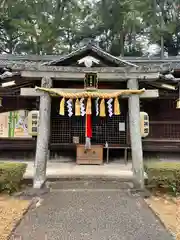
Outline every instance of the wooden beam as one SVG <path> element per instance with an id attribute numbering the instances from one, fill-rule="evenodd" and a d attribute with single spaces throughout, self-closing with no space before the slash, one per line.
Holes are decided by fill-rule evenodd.
<path id="1" fill-rule="evenodd" d="M 68 66 L 51 66 L 47 65 L 37 64 L 33 66 L 21 65 L 15 64 L 17 65 L 12 66 L 13 71 L 22 71 L 41 72 L 59 72 L 76 73 L 74 72 L 81 73 L 93 72 L 104 73 L 110 72 L 113 73 L 121 73 L 125 72 L 132 73 L 137 73 L 141 72 L 146 73 L 150 73 L 161 72 L 162 69 L 161 66 L 155 65 L 145 65 L 135 66 L 115 67 L 98 67 L 88 68 L 84 67 Z"/>
<path id="2" fill-rule="evenodd" d="M 26 96 L 33 97 L 42 96 L 43 94 L 43 92 L 41 91 L 36 91 L 35 88 L 21 88 L 20 96 Z M 147 90 L 139 96 L 141 97 L 139 98 L 158 98 L 159 96 L 159 92 L 156 88 L 155 90 Z M 57 90 L 66 92 L 75 93 L 80 92 L 84 92 L 84 89 L 72 89 L 66 88 L 68 89 L 62 88 L 63 89 L 58 88 L 54 88 L 54 90 Z M 99 92 L 105 92 L 110 93 L 120 90 L 118 89 L 98 89 Z M 125 95 L 121 97 L 123 98 L 127 98 L 130 96 L 126 95 Z"/>
<path id="3" fill-rule="evenodd" d="M 159 77 L 159 73 L 157 72 L 146 72 L 148 73 L 142 72 L 130 72 L 128 73 L 124 71 L 119 72 L 111 72 L 107 70 L 106 72 L 101 72 L 103 71 L 98 72 L 98 78 L 101 80 L 112 80 L 125 81 L 129 79 L 137 79 L 141 81 L 147 80 L 149 79 L 152 81 L 157 80 Z M 86 71 L 76 72 L 77 71 L 72 72 L 62 71 L 31 71 L 27 70 L 25 71 L 21 71 L 21 76 L 27 78 L 41 78 L 44 76 L 58 80 L 62 81 L 63 80 L 75 80 L 80 79 L 78 80 L 84 79 L 85 73 L 87 72 L 91 72 L 91 70 L 87 71 L 87 68 Z M 92 71 L 95 72 L 97 72 L 93 69 Z"/>
<path id="4" fill-rule="evenodd" d="M 136 182 L 135 182 L 142 190 L 144 187 L 144 175 L 143 158 L 142 143 L 140 125 L 140 106 L 139 95 L 131 95 L 129 98 L 128 104 L 129 108 L 129 119 L 130 131 L 131 147 L 132 157 L 133 173 Z M 138 81 L 135 81 L 131 79 L 132 80 L 128 80 L 128 89 L 134 89 L 134 90 L 138 89 Z"/>
<path id="5" fill-rule="evenodd" d="M 42 96 L 41 94 L 40 101 L 40 108 L 39 112 L 40 112 L 39 126 L 37 140 L 36 152 L 35 163 L 35 171 L 33 185 L 34 188 L 41 188 L 44 183 L 46 179 L 46 169 L 48 154 L 49 139 L 50 133 L 50 122 L 51 102 L 51 97 L 45 91 Z M 42 79 L 41 86 L 44 87 L 48 87 L 48 88 L 52 87 L 52 79 L 45 77 Z"/>

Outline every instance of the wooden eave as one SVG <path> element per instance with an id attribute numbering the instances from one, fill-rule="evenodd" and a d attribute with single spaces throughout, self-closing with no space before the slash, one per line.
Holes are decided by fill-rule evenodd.
<path id="1" fill-rule="evenodd" d="M 80 80 L 84 79 L 84 74 L 88 72 L 96 72 L 100 81 L 104 80 L 108 82 L 119 81 L 125 81 L 131 78 L 139 79 L 139 81 L 164 81 L 160 72 L 162 71 L 162 67 L 157 65 L 133 67 L 128 66 L 124 67 L 95 67 L 91 68 L 79 67 L 72 67 L 52 66 L 36 65 L 32 66 L 28 66 L 20 64 L 16 64 L 12 66 L 12 71 L 16 74 L 11 78 L 6 78 L 1 80 L 1 82 L 7 82 L 13 79 L 17 79 L 20 83 L 24 79 L 29 79 L 29 81 L 37 80 L 41 80 L 42 77 L 47 76 L 52 78 L 55 80 L 76 80 Z M 167 67 L 166 72 L 169 71 Z"/>
<path id="2" fill-rule="evenodd" d="M 15 96 L 20 95 L 20 89 L 24 87 L 34 87 L 35 85 L 34 86 L 34 81 L 29 81 L 29 79 L 21 78 L 21 77 L 16 79 L 12 78 L 6 78 L 7 83 L 8 82 L 13 80 L 15 81 L 15 85 L 5 87 L 1 87 L 0 85 L 0 97 L 7 96 Z"/>

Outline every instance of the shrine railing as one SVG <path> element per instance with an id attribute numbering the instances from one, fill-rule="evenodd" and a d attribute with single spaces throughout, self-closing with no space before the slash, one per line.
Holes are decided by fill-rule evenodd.
<path id="1" fill-rule="evenodd" d="M 169 139 L 180 140 L 180 121 L 150 121 L 150 133 L 147 139 L 149 138 L 158 139 Z"/>

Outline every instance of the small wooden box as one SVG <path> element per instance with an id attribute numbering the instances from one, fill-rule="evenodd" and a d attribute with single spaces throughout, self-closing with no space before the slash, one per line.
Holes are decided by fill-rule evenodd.
<path id="1" fill-rule="evenodd" d="M 96 164 L 100 165 L 103 164 L 103 145 L 91 145 L 91 149 L 88 149 L 86 150 L 84 145 L 80 145 L 78 144 L 77 146 L 76 161 L 77 164 L 87 164 L 91 165 Z"/>

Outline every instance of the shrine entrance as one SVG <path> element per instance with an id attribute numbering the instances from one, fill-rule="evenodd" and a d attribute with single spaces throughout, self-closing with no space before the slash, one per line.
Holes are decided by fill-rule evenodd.
<path id="1" fill-rule="evenodd" d="M 109 146 L 117 146 L 122 145 L 124 146 L 128 144 L 128 136 L 129 128 L 128 130 L 127 101 L 125 100 L 121 102 L 121 115 L 113 115 L 110 117 L 106 112 L 106 117 L 102 118 L 102 117 L 96 115 L 95 101 L 93 102 L 92 107 L 92 133 L 91 144 L 100 144 L 105 145 L 107 142 Z M 56 98 L 52 98 L 51 117 L 51 144 L 58 145 L 58 143 L 60 148 L 63 144 L 73 145 L 74 143 L 85 144 L 85 116 L 78 116 L 72 115 L 70 118 L 68 115 L 67 108 L 64 116 L 59 116 L 59 100 Z"/>
<path id="2" fill-rule="evenodd" d="M 113 162 L 122 163 L 127 163 L 128 157 L 125 152 L 129 145 L 129 134 L 128 123 L 127 100 L 121 100 L 121 114 L 109 116 L 108 111 L 106 113 L 106 117 L 97 116 L 96 109 L 95 101 L 92 100 L 92 132 L 91 145 L 99 145 L 103 150 L 103 159 L 98 163 L 101 164 L 102 162 L 107 163 Z M 52 146 L 51 155 L 51 159 L 61 162 L 76 162 L 76 154 L 75 149 L 78 144 L 85 145 L 86 138 L 85 134 L 86 130 L 86 121 L 85 116 L 76 116 L 73 114 L 70 118 L 68 115 L 68 111 L 66 107 L 65 112 L 64 116 L 59 115 L 59 98 L 52 98 L 51 111 L 51 136 L 50 145 Z M 94 164 L 94 161 L 88 161 L 87 164 Z"/>

